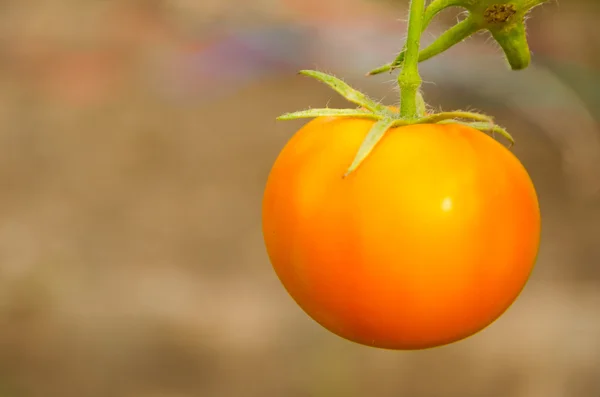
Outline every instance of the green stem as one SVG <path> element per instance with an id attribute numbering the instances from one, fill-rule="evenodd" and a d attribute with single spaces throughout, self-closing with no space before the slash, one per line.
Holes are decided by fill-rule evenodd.
<path id="1" fill-rule="evenodd" d="M 522 20 L 505 27 L 501 28 L 491 27 L 489 29 L 492 35 L 502 48 L 505 54 L 507 60 L 513 70 L 521 70 L 527 68 L 531 60 L 531 55 L 527 40 L 525 26 L 524 22 Z"/>
<path id="2" fill-rule="evenodd" d="M 466 8 L 464 0 L 433 0 L 427 7 L 425 12 L 424 19 L 424 24 L 423 29 L 427 28 L 433 18 L 439 13 L 445 9 L 451 7 L 461 7 Z"/>
<path id="3" fill-rule="evenodd" d="M 425 11 L 423 18 L 422 31 L 424 31 L 429 25 L 434 17 L 440 12 L 446 8 L 456 6 L 465 7 L 461 4 L 463 0 L 435 0 L 428 5 Z M 394 61 L 385 65 L 379 67 L 366 74 L 369 75 L 374 75 L 395 69 L 403 63 L 405 54 L 405 48 L 403 49 Z M 420 62 L 426 60 L 423 53 L 428 50 L 426 49 L 421 52 L 419 59 Z M 455 42 L 458 43 L 460 39 Z M 434 54 L 428 57 L 436 55 Z"/>
<path id="4" fill-rule="evenodd" d="M 477 24 L 472 18 L 467 18 L 454 26 L 442 34 L 429 46 L 421 52 L 420 59 L 425 60 L 429 59 L 444 52 L 453 46 L 461 42 L 475 33 L 481 28 Z"/>
<path id="5" fill-rule="evenodd" d="M 420 40 L 422 32 L 423 20 L 423 15 L 425 8 L 425 0 L 411 0 L 408 27 L 408 32 L 406 46 L 406 54 L 402 70 L 398 78 L 398 82 L 401 92 L 400 114 L 402 118 L 411 119 L 418 117 L 417 95 L 419 91 L 422 81 L 418 69 Z"/>
<path id="6" fill-rule="evenodd" d="M 453 46 L 461 42 L 481 29 L 476 22 L 471 18 L 467 18 L 451 28 L 438 37 L 435 41 L 419 53 L 419 62 L 425 61 L 444 52 Z M 405 52 L 402 52 L 395 62 L 390 65 L 392 69 L 401 65 L 404 59 Z"/>

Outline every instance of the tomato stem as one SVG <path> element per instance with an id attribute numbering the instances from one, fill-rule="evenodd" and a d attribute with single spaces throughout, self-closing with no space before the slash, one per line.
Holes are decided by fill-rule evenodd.
<path id="1" fill-rule="evenodd" d="M 425 9 L 425 0 L 411 0 L 410 7 L 405 57 L 402 70 L 398 77 L 398 83 L 401 91 L 400 116 L 405 119 L 413 119 L 418 117 L 417 96 L 421 86 L 422 80 L 418 70 L 420 41 L 423 28 L 423 16 Z"/>
<path id="2" fill-rule="evenodd" d="M 446 8 L 454 6 L 459 6 L 463 0 L 435 0 L 426 7 L 423 18 L 422 31 L 424 31 L 429 25 L 432 20 L 438 13 Z M 396 59 L 392 62 L 377 68 L 366 74 L 368 75 L 374 75 L 395 69 L 401 66 L 404 60 L 405 54 L 405 47 L 398 55 Z M 445 49 L 441 49 L 441 51 L 436 51 L 431 47 L 435 47 L 435 43 L 423 50 L 419 55 L 419 62 L 425 61 L 433 56 L 438 54 L 446 49 L 462 40 L 461 38 L 456 38 L 453 43 L 448 45 Z M 457 34 L 454 32 L 447 32 L 442 35 L 447 37 Z M 467 34 L 463 39 L 469 36 Z"/>
<path id="3" fill-rule="evenodd" d="M 427 114 L 428 109 L 424 97 L 420 91 L 418 92 L 417 93 L 417 105 L 418 117 L 421 118 L 425 117 Z"/>
<path id="4" fill-rule="evenodd" d="M 509 2 L 505 0 L 433 0 L 425 10 L 422 23 L 422 30 L 428 27 L 434 16 L 446 8 L 457 6 L 468 10 L 469 16 L 441 35 L 434 42 L 419 53 L 419 62 L 427 60 L 447 50 L 477 32 L 484 30 L 488 30 L 503 49 L 508 63 L 513 70 L 520 70 L 525 68 L 529 65 L 531 57 L 525 31 L 525 20 L 528 13 L 534 8 L 550 0 L 513 0 Z M 394 61 L 370 71 L 367 75 L 374 75 L 402 67 L 406 54 L 405 48 L 398 55 Z"/>
<path id="5" fill-rule="evenodd" d="M 513 70 L 521 70 L 526 68 L 529 64 L 531 60 L 531 56 L 529 46 L 526 37 L 525 23 L 523 22 L 513 24 L 507 28 L 500 29 L 490 28 L 490 32 L 494 38 L 502 48 L 509 64 Z"/>
<path id="6" fill-rule="evenodd" d="M 467 18 L 451 28 L 438 37 L 434 42 L 419 53 L 419 62 L 422 62 L 442 53 L 457 44 L 461 42 L 481 29 L 472 18 Z M 392 70 L 398 67 L 402 64 L 404 58 L 405 52 L 401 52 L 397 59 L 387 67 L 387 70 Z"/>

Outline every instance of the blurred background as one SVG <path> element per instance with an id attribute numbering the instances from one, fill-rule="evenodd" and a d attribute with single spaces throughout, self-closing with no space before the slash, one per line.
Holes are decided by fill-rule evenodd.
<path id="1" fill-rule="evenodd" d="M 260 209 L 263 187 L 274 158 L 302 121 L 275 123 L 275 117 L 285 112 L 326 105 L 345 106 L 345 102 L 322 84 L 296 75 L 298 69 L 315 68 L 334 73 L 373 96 L 395 104 L 394 76 L 363 77 L 365 72 L 392 59 L 402 45 L 408 0 L 136 0 L 102 1 L 66 0 L 0 0 L 0 397 L 401 397 L 600 397 L 600 111 L 600 4 L 597 0 L 552 2 L 535 10 L 528 24 L 534 64 L 524 72 L 510 72 L 496 43 L 482 34 L 421 65 L 427 102 L 438 108 L 474 108 L 493 115 L 518 139 L 514 151 L 528 169 L 538 190 L 543 216 L 542 244 L 537 266 L 527 287 L 512 308 L 488 329 L 458 344 L 421 352 L 393 352 L 358 346 L 332 335 L 310 320 L 289 298 L 271 268 L 262 243 Z M 424 38 L 426 44 L 456 20 L 457 10 L 449 10 L 438 17 Z"/>

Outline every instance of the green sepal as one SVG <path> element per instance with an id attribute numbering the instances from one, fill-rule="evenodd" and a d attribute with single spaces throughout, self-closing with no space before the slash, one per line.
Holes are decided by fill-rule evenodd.
<path id="1" fill-rule="evenodd" d="M 441 124 L 458 124 L 471 127 L 485 133 L 490 133 L 493 138 L 496 133 L 501 135 L 510 142 L 509 147 L 510 149 L 515 143 L 515 141 L 511 134 L 503 128 L 493 123 L 485 122 L 465 122 L 457 120 L 445 120 L 438 123 Z"/>
<path id="2" fill-rule="evenodd" d="M 289 113 L 277 117 L 277 120 L 291 120 L 305 118 L 328 117 L 348 117 L 378 120 L 382 119 L 384 116 L 374 113 L 359 109 L 339 109 L 323 108 L 321 109 L 311 109 Z"/>
<path id="3" fill-rule="evenodd" d="M 345 178 L 358 168 L 369 154 L 370 154 L 386 133 L 392 126 L 395 120 L 391 118 L 385 118 L 374 124 L 363 141 L 353 161 L 346 172 L 343 176 Z"/>
<path id="4" fill-rule="evenodd" d="M 391 116 L 394 114 L 387 107 L 370 98 L 361 92 L 353 88 L 343 81 L 331 75 L 322 72 L 311 70 L 303 70 L 298 73 L 300 74 L 311 77 L 326 84 L 350 102 L 358 105 L 374 113 L 386 114 Z"/>

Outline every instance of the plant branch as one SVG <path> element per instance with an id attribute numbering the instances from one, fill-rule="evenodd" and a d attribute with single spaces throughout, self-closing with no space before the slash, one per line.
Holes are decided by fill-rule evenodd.
<path id="1" fill-rule="evenodd" d="M 411 0 L 408 27 L 408 32 L 406 46 L 406 53 L 402 71 L 398 77 L 398 81 L 401 92 L 400 117 L 406 119 L 412 119 L 418 117 L 417 94 L 420 88 L 422 81 L 418 69 L 420 41 L 423 24 L 423 16 L 425 8 L 425 0 Z"/>
<path id="2" fill-rule="evenodd" d="M 423 17 L 422 30 L 423 32 L 427 28 L 434 17 L 440 12 L 446 8 L 454 6 L 464 6 L 461 4 L 463 0 L 434 0 L 426 9 Z M 374 75 L 395 69 L 403 63 L 404 59 L 406 46 L 404 47 L 395 60 L 392 62 L 370 71 L 367 75 Z M 420 62 L 425 60 L 436 54 L 426 57 L 421 53 L 418 58 Z"/>
<path id="3" fill-rule="evenodd" d="M 467 18 L 443 33 L 431 44 L 419 53 L 419 62 L 425 61 L 444 52 L 453 46 L 461 42 L 481 29 L 473 19 Z M 401 66 L 404 60 L 405 52 L 403 51 L 394 62 L 382 66 L 368 73 L 369 75 L 373 75 L 393 70 Z"/>
<path id="4" fill-rule="evenodd" d="M 509 64 L 513 70 L 521 70 L 526 68 L 530 63 L 531 59 L 531 55 L 526 35 L 525 24 L 521 20 L 519 23 L 515 23 L 506 28 L 497 29 L 497 28 L 490 27 L 490 32 L 494 38 L 502 48 Z"/>

